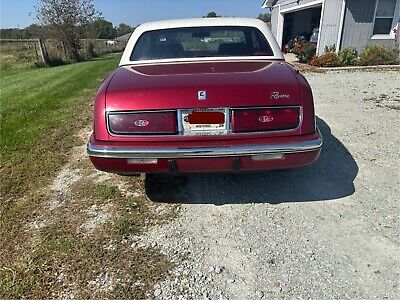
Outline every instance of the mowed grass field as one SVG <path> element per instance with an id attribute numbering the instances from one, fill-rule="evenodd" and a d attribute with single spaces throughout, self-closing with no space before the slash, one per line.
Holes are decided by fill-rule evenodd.
<path id="1" fill-rule="evenodd" d="M 90 130 L 92 111 L 92 100 L 100 83 L 118 64 L 120 54 L 110 54 L 91 61 L 52 68 L 17 70 L 0 70 L 0 123 L 1 127 L 0 188 L 0 299 L 104 299 L 136 299 L 147 297 L 155 282 L 164 277 L 171 264 L 156 248 L 132 247 L 131 237 L 142 234 L 148 227 L 165 221 L 175 216 L 174 208 L 164 210 L 163 214 L 156 213 L 156 204 L 150 202 L 143 193 L 126 191 L 139 191 L 143 183 L 141 179 L 124 179 L 117 176 L 107 176 L 94 170 L 84 152 L 84 146 Z"/>
<path id="2" fill-rule="evenodd" d="M 57 168 L 66 160 L 68 150 L 76 144 L 74 134 L 90 122 L 91 114 L 90 106 L 97 87 L 106 76 L 117 66 L 119 55 L 110 55 L 94 61 L 52 68 L 25 70 L 19 70 L 1 71 L 0 92 L 1 105 L 0 109 L 1 121 L 1 190 L 9 195 L 19 196 L 28 189 L 34 187 L 37 182 L 57 171 Z"/>

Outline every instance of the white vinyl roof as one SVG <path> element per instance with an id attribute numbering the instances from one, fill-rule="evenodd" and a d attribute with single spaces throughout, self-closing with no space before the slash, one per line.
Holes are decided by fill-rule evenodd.
<path id="1" fill-rule="evenodd" d="M 258 19 L 248 18 L 236 18 L 220 17 L 215 18 L 204 18 L 182 19 L 167 20 L 145 23 L 141 25 L 136 29 L 143 29 L 143 31 L 147 31 L 160 29 L 173 28 L 187 27 L 208 26 L 242 26 L 257 27 L 265 23 Z"/>
<path id="2" fill-rule="evenodd" d="M 120 62 L 120 66 L 136 64 L 144 64 L 149 63 L 153 64 L 161 62 L 173 62 L 221 60 L 222 59 L 217 57 L 203 58 L 192 58 L 170 59 L 166 59 L 143 61 L 131 61 L 130 57 L 137 41 L 142 34 L 148 31 L 150 31 L 173 28 L 201 27 L 214 26 L 235 26 L 254 27 L 258 29 L 263 33 L 270 45 L 274 53 L 274 56 L 225 57 L 222 60 L 249 60 L 277 59 L 281 60 L 284 59 L 281 51 L 267 24 L 260 20 L 248 18 L 207 18 L 185 19 L 169 20 L 145 23 L 137 27 L 130 37 Z"/>

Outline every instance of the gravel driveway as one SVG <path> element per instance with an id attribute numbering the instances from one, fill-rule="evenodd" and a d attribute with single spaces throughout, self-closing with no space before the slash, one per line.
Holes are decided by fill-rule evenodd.
<path id="1" fill-rule="evenodd" d="M 185 257 L 184 262 L 175 269 L 171 279 L 155 286 L 156 299 L 332 299 L 399 299 L 400 261 L 399 233 L 400 141 L 399 137 L 400 119 L 400 73 L 395 71 L 353 72 L 341 71 L 320 74 L 314 73 L 305 74 L 314 91 L 318 125 L 324 137 L 324 147 L 319 161 L 311 167 L 287 171 L 230 175 L 202 174 L 189 176 L 170 181 L 148 176 L 146 180 L 146 192 L 152 200 L 182 203 L 181 216 L 175 222 L 154 229 L 145 238 L 148 243 L 156 244 L 171 257 Z"/>

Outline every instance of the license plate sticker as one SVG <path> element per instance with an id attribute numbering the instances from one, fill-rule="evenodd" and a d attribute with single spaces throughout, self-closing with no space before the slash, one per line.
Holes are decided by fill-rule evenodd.
<path id="1" fill-rule="evenodd" d="M 211 109 L 188 109 L 180 111 L 181 115 L 183 134 L 186 135 L 221 135 L 227 133 L 227 119 L 229 116 L 224 108 L 213 108 Z"/>

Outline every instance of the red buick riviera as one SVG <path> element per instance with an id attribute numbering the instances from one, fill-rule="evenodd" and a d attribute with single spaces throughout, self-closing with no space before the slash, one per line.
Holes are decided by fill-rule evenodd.
<path id="1" fill-rule="evenodd" d="M 129 40 L 118 67 L 100 86 L 94 102 L 94 130 L 87 148 L 92 163 L 99 170 L 127 175 L 141 173 L 227 172 L 278 169 L 284 169 L 309 165 L 318 158 L 322 144 L 322 138 L 316 126 L 312 92 L 305 78 L 285 62 L 279 47 L 266 24 L 258 20 L 234 18 L 204 18 L 206 19 L 174 20 L 143 24 L 136 29 Z"/>

